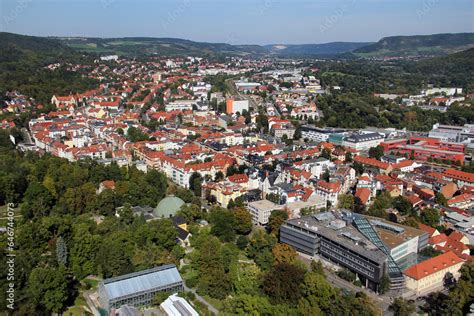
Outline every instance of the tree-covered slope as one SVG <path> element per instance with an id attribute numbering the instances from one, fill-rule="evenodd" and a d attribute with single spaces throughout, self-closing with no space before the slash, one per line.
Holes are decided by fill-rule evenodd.
<path id="1" fill-rule="evenodd" d="M 22 93 L 35 98 L 40 102 L 46 102 L 51 98 L 52 94 L 59 93 L 66 93 L 85 90 L 95 86 L 95 81 L 83 78 L 80 73 L 67 71 L 63 65 L 67 62 L 90 62 L 90 58 L 82 56 L 80 52 L 76 51 L 56 40 L 45 38 L 22 35 L 0 32 L 0 95 L 4 97 L 5 91 L 14 90 L 18 90 Z M 45 66 L 59 62 L 62 66 L 53 71 L 45 68 Z"/>
<path id="2" fill-rule="evenodd" d="M 355 54 L 362 56 L 423 56 L 444 55 L 468 49 L 469 48 L 474 47 L 474 33 L 459 33 L 455 34 L 440 34 L 428 35 L 406 36 L 395 36 L 382 38 L 381 40 L 376 43 L 359 48 L 354 51 Z"/>

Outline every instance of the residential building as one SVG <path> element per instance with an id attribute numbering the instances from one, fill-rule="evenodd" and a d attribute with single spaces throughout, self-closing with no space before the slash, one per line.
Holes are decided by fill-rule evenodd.
<path id="1" fill-rule="evenodd" d="M 406 278 L 406 287 L 411 290 L 415 291 L 417 296 L 424 295 L 443 289 L 445 277 L 449 273 L 453 278 L 457 279 L 461 276 L 459 271 L 464 261 L 452 252 L 450 251 L 412 266 L 404 271 Z"/>
<path id="2" fill-rule="evenodd" d="M 247 100 L 241 100 L 227 99 L 226 102 L 226 113 L 229 114 L 233 114 L 239 112 L 241 115 L 243 112 L 243 110 L 249 111 L 249 101 Z"/>

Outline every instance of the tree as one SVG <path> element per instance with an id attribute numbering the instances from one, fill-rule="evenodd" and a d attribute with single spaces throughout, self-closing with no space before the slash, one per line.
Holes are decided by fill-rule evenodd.
<path id="1" fill-rule="evenodd" d="M 91 274 L 95 274 L 97 269 L 96 264 L 96 254 L 101 237 L 97 235 L 92 235 L 90 232 L 90 227 L 84 223 L 73 225 L 73 235 L 70 259 L 70 267 L 79 280 Z"/>
<path id="2" fill-rule="evenodd" d="M 393 201 L 393 206 L 403 215 L 412 215 L 414 212 L 413 207 L 410 201 L 406 198 L 402 196 L 397 196 Z"/>
<path id="3" fill-rule="evenodd" d="M 297 304 L 298 300 L 302 295 L 301 284 L 303 283 L 305 276 L 305 270 L 298 266 L 286 263 L 275 264 L 275 267 L 265 275 L 262 285 L 264 293 L 269 296 L 272 302 L 277 303 Z"/>
<path id="4" fill-rule="evenodd" d="M 390 286 L 390 280 L 388 276 L 389 275 L 384 274 L 381 280 L 379 288 L 379 292 L 382 294 L 386 293 L 389 290 Z"/>
<path id="5" fill-rule="evenodd" d="M 437 227 L 435 226 L 439 225 L 440 220 L 440 216 L 439 211 L 433 208 L 426 208 L 428 209 L 424 209 L 421 215 L 421 218 L 423 223 L 432 227 Z"/>
<path id="6" fill-rule="evenodd" d="M 133 271 L 133 264 L 132 266 L 130 255 L 125 252 L 124 246 L 120 240 L 113 237 L 115 236 L 110 236 L 109 238 L 105 239 L 99 248 L 96 256 L 97 260 L 98 268 L 104 278 L 107 278 L 120 275 L 129 273 Z"/>
<path id="7" fill-rule="evenodd" d="M 41 306 L 50 312 L 60 313 L 65 308 L 65 304 L 68 298 L 68 282 L 66 276 L 65 268 L 61 265 L 59 268 L 43 267 L 38 267 L 32 270 L 28 280 L 28 294 L 32 301 L 37 305 Z"/>
<path id="8" fill-rule="evenodd" d="M 235 238 L 235 218 L 231 211 L 226 209 L 218 208 L 211 211 L 210 220 L 211 225 L 212 223 L 211 234 L 218 237 L 221 241 L 226 242 L 232 242 Z"/>
<path id="9" fill-rule="evenodd" d="M 295 250 L 290 246 L 286 244 L 277 243 L 272 249 L 272 252 L 275 258 L 275 260 L 276 264 L 285 263 L 293 264 L 296 262 L 297 258 L 297 254 Z"/>
<path id="10" fill-rule="evenodd" d="M 354 196 L 350 194 L 340 194 L 338 200 L 338 207 L 341 208 L 352 210 L 354 203 Z"/>
<path id="11" fill-rule="evenodd" d="M 149 136 L 143 132 L 143 131 L 138 128 L 131 126 L 133 127 L 129 127 L 127 131 L 127 139 L 131 142 L 137 142 L 147 140 L 149 140 Z"/>
<path id="12" fill-rule="evenodd" d="M 172 293 L 165 291 L 159 291 L 155 296 L 153 299 L 153 305 L 158 306 L 166 300 Z"/>
<path id="13" fill-rule="evenodd" d="M 230 291 L 231 287 L 231 281 L 229 275 L 225 273 L 225 268 L 222 255 L 222 247 L 220 242 L 216 237 L 210 236 L 203 236 L 203 238 L 199 241 L 198 252 L 196 256 L 193 260 L 193 264 L 197 266 L 199 272 L 198 291 L 217 299 L 224 299 Z"/>
<path id="14" fill-rule="evenodd" d="M 202 187 L 202 181 L 203 181 L 202 177 L 199 173 L 195 172 L 190 176 L 189 182 L 189 186 L 191 191 L 193 191 L 195 196 L 200 197 L 201 197 Z"/>
<path id="15" fill-rule="evenodd" d="M 369 152 L 369 157 L 372 158 L 379 160 L 384 154 L 384 150 L 382 146 L 378 145 L 378 146 L 370 148 L 368 154 Z"/>
<path id="16" fill-rule="evenodd" d="M 237 239 L 236 242 L 237 247 L 241 250 L 245 250 L 248 244 L 249 244 L 249 240 L 247 236 L 240 235 Z"/>
<path id="17" fill-rule="evenodd" d="M 274 306 L 269 302 L 268 298 L 262 296 L 245 294 L 241 294 L 224 303 L 224 311 L 230 315 L 238 315 L 242 316 L 249 315 L 253 316 L 266 315 L 276 315 L 274 311 Z"/>
<path id="18" fill-rule="evenodd" d="M 58 264 L 66 266 L 68 257 L 68 253 L 66 244 L 62 236 L 61 236 L 57 239 L 56 244 L 56 255 L 58 263 Z"/>
<path id="19" fill-rule="evenodd" d="M 327 182 L 329 182 L 330 178 L 330 173 L 328 169 L 325 169 L 324 173 L 321 175 L 321 179 Z"/>
<path id="20" fill-rule="evenodd" d="M 321 261 L 320 260 L 314 261 L 316 260 L 312 260 L 311 263 L 311 271 L 314 273 L 321 274 L 319 275 L 324 275 L 324 268 Z"/>
<path id="21" fill-rule="evenodd" d="M 250 213 L 244 208 L 238 208 L 233 210 L 234 220 L 235 218 L 235 223 L 234 228 L 237 234 L 246 235 L 250 233 L 252 229 L 252 217 Z"/>
<path id="22" fill-rule="evenodd" d="M 28 187 L 25 193 L 23 201 L 22 210 L 23 216 L 28 219 L 29 218 L 45 216 L 48 216 L 55 201 L 52 195 L 48 189 L 42 184 L 38 182 L 32 182 Z"/>
<path id="23" fill-rule="evenodd" d="M 332 312 L 335 314 L 342 314 L 337 312 L 337 307 L 338 293 L 336 289 L 330 286 L 323 275 L 314 272 L 310 272 L 305 275 L 303 283 L 301 287 L 303 296 L 298 303 L 298 309 L 302 315 L 312 315 L 310 314 L 318 315 L 323 314 L 320 312 L 327 313 Z"/>
<path id="24" fill-rule="evenodd" d="M 448 201 L 444 195 L 440 192 L 438 192 L 437 194 L 436 192 L 435 199 L 435 203 L 440 204 L 442 206 L 447 206 L 447 203 Z"/>
<path id="25" fill-rule="evenodd" d="M 353 156 L 351 152 L 346 152 L 345 157 L 345 162 L 350 163 L 353 161 Z"/>
<path id="26" fill-rule="evenodd" d="M 279 235 L 279 231 L 280 227 L 288 218 L 288 213 L 284 210 L 273 210 L 270 215 L 268 225 L 271 233 L 277 236 Z"/>
<path id="27" fill-rule="evenodd" d="M 183 204 L 177 214 L 179 216 L 181 216 L 185 218 L 188 224 L 200 218 L 201 218 L 202 214 L 201 209 L 200 207 L 194 204 Z"/>
<path id="28" fill-rule="evenodd" d="M 360 163 L 356 161 L 354 163 L 353 161 L 352 167 L 356 172 L 357 175 L 359 175 L 363 174 L 364 170 L 364 166 Z"/>
<path id="29" fill-rule="evenodd" d="M 218 182 L 224 179 L 224 173 L 223 175 L 222 171 L 218 171 L 215 175 L 214 181 L 217 182 Z"/>

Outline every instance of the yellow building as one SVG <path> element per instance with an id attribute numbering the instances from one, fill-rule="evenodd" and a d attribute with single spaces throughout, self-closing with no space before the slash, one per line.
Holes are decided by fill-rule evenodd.
<path id="1" fill-rule="evenodd" d="M 451 273 L 455 279 L 458 279 L 460 275 L 459 270 L 463 264 L 463 260 L 455 255 L 453 252 L 450 251 L 412 266 L 404 271 L 406 278 L 406 285 L 408 289 L 415 291 L 416 295 L 425 295 L 431 292 L 438 290 L 444 286 L 444 279 L 447 273 Z"/>

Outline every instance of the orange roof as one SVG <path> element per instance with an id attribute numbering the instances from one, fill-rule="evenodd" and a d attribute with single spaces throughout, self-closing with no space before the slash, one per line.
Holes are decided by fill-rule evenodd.
<path id="1" fill-rule="evenodd" d="M 337 181 L 338 182 L 333 182 L 319 181 L 317 185 L 317 189 L 321 189 L 325 191 L 328 191 L 333 193 L 338 192 L 341 186 L 341 183 Z"/>
<path id="2" fill-rule="evenodd" d="M 468 201 L 474 199 L 474 194 L 467 193 L 463 193 L 463 194 L 456 196 L 452 198 L 448 201 L 448 205 L 449 205 L 461 202 Z"/>
<path id="3" fill-rule="evenodd" d="M 418 226 L 419 229 L 424 231 L 430 235 L 428 236 L 432 236 L 436 231 L 436 229 L 430 226 L 426 225 L 422 223 L 420 223 L 418 224 L 419 228 Z"/>
<path id="4" fill-rule="evenodd" d="M 247 175 L 245 174 L 236 174 L 229 176 L 228 179 L 230 182 L 237 183 L 245 183 L 249 181 L 249 179 Z"/>
<path id="5" fill-rule="evenodd" d="M 459 243 L 464 237 L 465 239 L 465 235 L 462 233 L 458 231 L 454 231 L 448 236 L 450 240 L 458 241 Z"/>
<path id="6" fill-rule="evenodd" d="M 104 182 L 103 180 L 101 184 L 106 188 L 109 189 L 114 189 L 115 187 L 115 182 L 112 180 L 105 180 Z"/>
<path id="7" fill-rule="evenodd" d="M 429 238 L 429 244 L 436 245 L 445 242 L 447 242 L 448 238 L 444 233 L 436 236 L 434 236 Z"/>
<path id="8" fill-rule="evenodd" d="M 435 257 L 429 259 L 418 264 L 412 266 L 404 271 L 404 274 L 413 279 L 418 280 L 422 279 L 427 276 L 455 265 L 459 263 L 463 262 L 463 260 L 450 251 Z"/>
<path id="9" fill-rule="evenodd" d="M 404 160 L 400 162 L 392 165 L 394 169 L 400 169 L 404 167 L 407 167 L 413 165 L 414 161 L 410 160 Z"/>
<path id="10" fill-rule="evenodd" d="M 359 156 L 355 156 L 354 159 L 354 161 L 359 162 L 359 163 L 371 166 L 376 167 L 380 169 L 384 169 L 385 170 L 389 168 L 390 164 L 382 162 L 376 159 L 372 158 L 365 157 Z"/>
<path id="11" fill-rule="evenodd" d="M 365 205 L 368 201 L 370 197 L 371 191 L 369 188 L 358 188 L 356 191 L 355 197 L 357 197 L 360 199 L 361 203 Z"/>
<path id="12" fill-rule="evenodd" d="M 444 174 L 445 176 L 456 180 L 466 181 L 472 183 L 474 183 L 474 173 L 465 172 L 453 169 L 449 169 L 444 172 Z"/>

